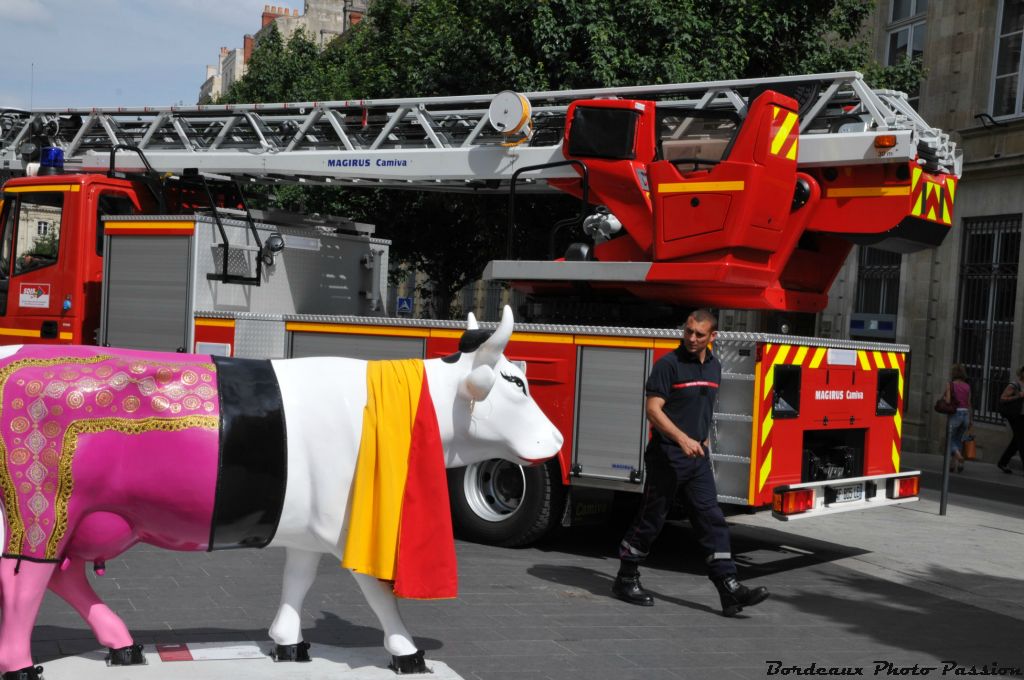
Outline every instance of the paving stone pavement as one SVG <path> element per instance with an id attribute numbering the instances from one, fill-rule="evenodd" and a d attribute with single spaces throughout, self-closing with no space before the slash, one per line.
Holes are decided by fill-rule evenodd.
<path id="1" fill-rule="evenodd" d="M 669 525 L 642 571 L 644 585 L 658 598 L 654 608 L 635 607 L 609 597 L 622 521 L 569 531 L 530 549 L 503 549 L 458 541 L 460 596 L 456 601 L 403 601 L 404 618 L 441 677 L 477 680 L 607 679 L 626 680 L 763 678 L 833 669 L 874 677 L 928 673 L 932 677 L 957 677 L 960 670 L 1024 669 L 1024 475 L 1004 476 L 991 464 L 977 463 L 966 470 L 983 494 L 992 489 L 1022 500 L 993 510 L 971 508 L 966 496 L 951 495 L 947 516 L 939 516 L 934 457 L 905 455 L 907 460 L 927 470 L 925 498 L 917 503 L 800 522 L 780 523 L 764 513 L 731 517 L 735 553 L 743 580 L 770 588 L 772 598 L 732 619 L 723 618 L 686 524 Z M 153 642 L 254 641 L 265 644 L 279 596 L 282 550 L 175 553 L 139 546 L 107 564 L 107 576 L 92 578 L 97 590 L 151 652 Z M 350 576 L 326 557 L 303 611 L 304 634 L 323 661 L 318 667 L 237 660 L 223 677 L 205 662 L 182 663 L 178 678 L 377 678 L 386 665 L 379 626 Z M 149 679 L 153 668 L 105 668 L 89 630 L 67 605 L 47 593 L 32 642 L 35 659 L 46 667 L 45 680 Z M 943 671 L 943 661 L 959 665 Z"/>

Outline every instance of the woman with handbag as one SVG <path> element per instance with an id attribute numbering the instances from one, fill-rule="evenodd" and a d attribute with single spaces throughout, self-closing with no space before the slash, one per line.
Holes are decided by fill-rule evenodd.
<path id="1" fill-rule="evenodd" d="M 1018 371 L 1016 380 L 1007 384 L 1000 397 L 999 412 L 1007 421 L 1011 429 L 1012 437 L 997 464 L 998 468 L 1005 473 L 1010 474 L 1009 463 L 1016 452 L 1024 464 L 1024 416 L 1022 416 L 1022 400 L 1024 400 L 1024 365 Z"/>
<path id="2" fill-rule="evenodd" d="M 950 471 L 963 472 L 965 457 L 962 455 L 963 441 L 973 427 L 973 421 L 971 405 L 971 390 L 964 367 L 960 364 L 954 364 L 951 371 L 951 382 L 947 385 L 943 399 L 954 407 L 955 411 L 948 414 L 947 431 L 947 439 L 951 463 Z"/>

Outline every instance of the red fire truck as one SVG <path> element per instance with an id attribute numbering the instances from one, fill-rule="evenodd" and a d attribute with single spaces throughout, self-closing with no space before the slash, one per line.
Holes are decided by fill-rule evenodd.
<path id="1" fill-rule="evenodd" d="M 555 261 L 495 260 L 485 273 L 547 300 L 570 297 L 639 308 L 653 303 L 810 312 L 822 309 L 833 280 L 854 243 L 907 252 L 938 245 L 949 230 L 961 158 L 946 135 L 924 123 L 900 93 L 870 90 L 856 72 L 775 79 L 473 97 L 154 109 L 0 112 L 0 170 L 13 176 L 4 184 L 0 252 L 0 333 L 10 342 L 69 342 L 260 357 L 334 354 L 366 358 L 435 357 L 454 352 L 462 323 L 384 317 L 388 247 L 367 225 L 258 213 L 209 176 L 245 183 L 293 183 L 451 191 L 563 191 L 582 199 L 578 228 L 591 240 L 574 244 Z M 724 370 L 712 442 L 721 502 L 771 511 L 782 520 L 916 500 L 918 473 L 900 469 L 900 441 L 909 347 L 723 331 L 716 345 Z M 678 331 L 594 325 L 519 323 L 506 354 L 525 366 L 535 398 L 567 437 L 558 460 L 532 469 L 492 461 L 454 473 L 450 484 L 455 521 L 465 537 L 509 545 L 532 541 L 556 524 L 579 522 L 603 497 L 642 489 L 645 423 L 642 384 L 653 362 L 678 344 Z"/>

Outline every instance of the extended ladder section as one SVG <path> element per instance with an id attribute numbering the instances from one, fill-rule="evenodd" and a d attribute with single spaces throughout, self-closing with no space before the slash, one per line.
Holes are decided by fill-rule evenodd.
<path id="1" fill-rule="evenodd" d="M 415 185 L 421 189 L 499 188 L 520 168 L 566 160 L 562 153 L 568 106 L 577 100 L 617 98 L 649 100 L 681 112 L 694 109 L 729 110 L 744 118 L 752 97 L 767 89 L 794 94 L 801 106 L 799 163 L 804 167 L 878 162 L 873 140 L 883 132 L 897 137 L 886 161 L 922 159 L 926 171 L 959 174 L 959 158 L 949 136 L 927 124 L 908 103 L 904 93 L 869 89 L 858 72 L 827 74 L 711 82 L 524 93 L 518 96 L 528 121 L 498 129 L 491 123 L 502 117 L 492 104 L 516 99 L 494 95 L 268 104 L 122 108 L 79 108 L 24 111 L 0 108 L 0 171 L 23 173 L 33 152 L 43 145 L 63 148 L 68 169 L 106 171 L 111 147 L 122 144 L 140 147 L 156 171 L 176 173 L 190 167 L 205 172 L 270 182 L 353 183 L 376 185 Z M 523 181 L 576 176 L 570 167 L 539 171 Z M 139 160 L 127 154 L 117 162 L 119 171 L 142 170 Z M 688 120 L 681 117 L 666 135 L 677 140 L 686 136 Z"/>
<path id="2" fill-rule="evenodd" d="M 601 208 L 577 226 L 577 236 L 590 241 L 573 243 L 559 261 L 492 261 L 484 277 L 509 281 L 533 293 L 592 291 L 605 300 L 612 293 L 679 304 L 814 311 L 824 307 L 830 285 L 854 243 L 907 252 L 940 244 L 952 223 L 952 205 L 962 161 L 954 142 L 916 114 L 903 93 L 869 89 L 858 72 L 767 79 L 436 98 L 124 109 L 82 109 L 0 112 L 0 173 L 20 174 L 43 146 L 62 148 L 68 169 L 98 173 L 112 165 L 110 149 L 122 145 L 138 148 L 158 174 L 196 170 L 246 182 L 406 188 L 441 191 L 562 191 Z M 142 170 L 140 159 L 125 153 L 115 158 L 119 171 Z"/>

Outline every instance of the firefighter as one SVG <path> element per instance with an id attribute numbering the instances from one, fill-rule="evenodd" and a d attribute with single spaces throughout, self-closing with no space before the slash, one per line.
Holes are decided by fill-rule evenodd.
<path id="1" fill-rule="evenodd" d="M 652 437 L 645 452 L 646 478 L 641 507 L 619 547 L 620 567 L 612 589 L 615 596 L 632 604 L 652 607 L 655 598 L 641 586 L 638 568 L 661 530 L 677 491 L 681 491 L 685 507 L 707 557 L 708 575 L 718 589 L 724 616 L 733 616 L 745 607 L 760 603 L 770 595 L 766 587 L 748 588 L 736 579 L 736 567 L 732 559 L 728 527 L 717 501 L 717 492 L 708 449 L 713 410 L 721 375 L 721 364 L 709 347 L 717 335 L 717 319 L 709 310 L 699 309 L 690 314 L 686 321 L 683 339 L 678 348 L 657 361 L 646 384 L 646 414 L 653 427 Z"/>

